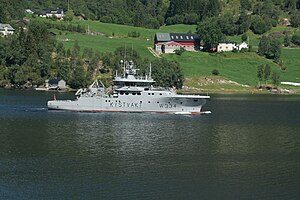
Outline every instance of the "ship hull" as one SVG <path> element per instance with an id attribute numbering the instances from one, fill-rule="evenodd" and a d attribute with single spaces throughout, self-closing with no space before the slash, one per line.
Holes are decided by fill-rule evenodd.
<path id="1" fill-rule="evenodd" d="M 62 100 L 48 101 L 48 110 L 61 110 L 81 112 L 133 112 L 137 113 L 146 112 L 162 113 L 179 114 L 202 114 L 201 109 L 206 102 L 209 97 L 208 96 L 188 95 L 170 95 L 165 97 L 151 97 L 151 98 L 144 96 L 133 96 L 103 97 L 81 97 L 78 99 L 73 101 L 69 100 Z"/>

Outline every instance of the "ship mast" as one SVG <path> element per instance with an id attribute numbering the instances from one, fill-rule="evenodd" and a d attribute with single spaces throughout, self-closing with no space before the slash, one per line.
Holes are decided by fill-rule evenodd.
<path id="1" fill-rule="evenodd" d="M 153 79 L 151 77 L 152 70 L 152 66 L 150 61 L 150 68 L 149 75 L 149 79 Z"/>

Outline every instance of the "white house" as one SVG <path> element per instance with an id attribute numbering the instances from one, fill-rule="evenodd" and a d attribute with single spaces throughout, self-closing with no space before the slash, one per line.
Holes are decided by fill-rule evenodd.
<path id="1" fill-rule="evenodd" d="M 64 15 L 65 17 L 64 10 L 60 8 L 58 8 L 54 9 L 50 8 L 47 9 L 40 12 L 42 13 L 38 14 L 40 15 L 38 16 L 47 18 L 56 17 L 58 19 L 63 19 Z"/>
<path id="2" fill-rule="evenodd" d="M 227 52 L 235 50 L 241 51 L 243 49 L 248 49 L 249 47 L 247 43 L 245 42 L 242 43 L 238 45 L 235 43 L 227 42 L 229 43 L 219 43 L 219 45 L 217 47 L 217 52 Z"/>
<path id="3" fill-rule="evenodd" d="M 46 83 L 45 88 L 48 88 L 49 90 L 53 89 L 51 90 L 55 89 L 53 90 L 65 89 L 67 88 L 66 83 L 63 79 L 52 79 L 50 80 L 46 80 L 45 83 Z"/>
<path id="4" fill-rule="evenodd" d="M 15 29 L 14 28 L 13 29 L 11 25 L 7 24 L 1 24 L 0 22 L 0 33 L 1 33 L 5 36 L 14 34 Z"/>
<path id="5" fill-rule="evenodd" d="M 249 45 L 245 42 L 243 42 L 237 46 L 239 51 L 241 51 L 243 49 L 249 49 Z"/>
<path id="6" fill-rule="evenodd" d="M 225 52 L 232 51 L 239 48 L 237 46 L 236 43 L 219 43 L 217 47 L 217 52 Z"/>

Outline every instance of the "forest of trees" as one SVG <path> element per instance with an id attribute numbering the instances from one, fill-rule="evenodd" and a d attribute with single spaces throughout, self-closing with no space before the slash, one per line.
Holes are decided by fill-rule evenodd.
<path id="1" fill-rule="evenodd" d="M 299 20 L 294 20 L 295 18 L 299 19 L 300 0 L 239 0 L 239 13 L 233 13 L 226 11 L 226 7 L 230 0 L 225 1 L 221 0 L 129 0 L 69 0 L 71 9 L 73 10 L 75 15 L 83 15 L 90 19 L 110 23 L 124 24 L 152 28 L 157 28 L 165 24 L 196 24 L 210 17 L 220 17 L 219 23 L 226 23 L 221 28 L 223 33 L 230 35 L 247 31 L 250 27 L 256 33 L 262 33 L 278 23 L 279 16 L 284 12 L 293 15 L 294 25 L 297 25 Z M 68 9 L 68 0 L 32 0 L 28 1 L 10 0 L 0 0 L 0 20 L 2 23 L 14 19 L 20 19 L 25 15 L 24 11 L 27 7 L 37 12 L 47 8 L 54 8 L 58 7 Z"/>
<path id="2" fill-rule="evenodd" d="M 115 52 L 100 53 L 89 48 L 81 49 L 77 43 L 70 49 L 66 51 L 62 43 L 56 41 L 56 38 L 48 32 L 47 25 L 37 20 L 31 20 L 27 30 L 22 29 L 12 36 L 4 38 L 0 37 L 0 87 L 8 87 L 12 86 L 18 88 L 31 87 L 43 85 L 46 79 L 62 78 L 73 88 L 78 88 L 85 87 L 91 83 L 95 77 L 101 73 L 105 73 L 109 72 L 113 75 L 116 70 L 121 71 L 119 60 L 126 58 L 134 61 L 141 70 L 141 75 L 148 73 L 150 61 L 140 57 L 136 51 L 132 50 L 125 50 L 125 47 L 121 47 L 115 50 Z M 157 80 L 157 86 L 170 87 L 174 86 L 181 89 L 183 82 L 183 76 L 179 64 L 175 62 L 171 62 L 164 59 L 153 61 L 152 74 L 153 78 Z M 125 55 L 125 52 L 130 52 L 129 55 Z"/>
<path id="3" fill-rule="evenodd" d="M 84 16 L 89 19 L 110 23 L 114 23 L 153 28 L 158 28 L 163 25 L 180 24 L 197 24 L 197 31 L 201 36 L 204 49 L 208 51 L 219 43 L 225 40 L 226 36 L 239 35 L 244 34 L 244 40 L 247 39 L 246 32 L 250 30 L 257 34 L 263 34 L 278 24 L 281 16 L 290 16 L 292 27 L 300 27 L 300 0 L 243 0 L 237 1 L 238 12 L 227 9 L 231 0 L 125 0 L 69 0 L 73 14 Z M 18 27 L 15 35 L 5 38 L 0 37 L 0 86 L 11 84 L 17 87 L 25 84 L 34 85 L 44 84 L 45 79 L 54 78 L 64 78 L 71 87 L 76 88 L 87 86 L 97 73 L 118 70 L 120 60 L 124 55 L 124 49 L 120 48 L 112 53 L 101 53 L 88 49 L 80 49 L 77 43 L 73 48 L 66 51 L 61 43 L 57 42 L 55 38 L 49 34 L 48 28 L 55 28 L 60 30 L 84 32 L 84 28 L 79 25 L 75 27 L 71 24 L 53 26 L 46 23 L 41 24 L 33 17 L 25 31 Z M 10 23 L 25 17 L 25 9 L 31 9 L 36 13 L 46 8 L 53 8 L 58 7 L 68 9 L 68 0 L 30 0 L 26 1 L 12 0 L 0 0 L 0 23 Z M 183 81 L 183 77 L 179 64 L 162 59 L 153 62 L 161 68 L 153 68 L 153 76 L 160 86 L 174 86 L 181 88 Z M 258 50 L 258 54 L 274 60 L 278 64 L 282 63 L 280 56 L 281 43 L 270 37 L 262 37 Z M 133 52 L 132 58 L 139 66 L 144 74 L 149 62 L 138 56 L 137 52 Z M 298 35 L 294 35 L 291 39 L 286 36 L 283 44 L 288 47 L 291 42 L 296 45 L 300 44 L 300 39 Z M 133 32 L 129 34 L 137 35 Z"/>

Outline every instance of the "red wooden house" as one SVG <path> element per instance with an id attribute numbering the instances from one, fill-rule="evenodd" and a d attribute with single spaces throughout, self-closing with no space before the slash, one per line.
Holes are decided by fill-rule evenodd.
<path id="1" fill-rule="evenodd" d="M 200 50 L 200 39 L 199 35 L 195 34 L 177 33 L 157 33 L 155 34 L 154 43 L 154 48 L 156 52 L 160 54 L 163 53 L 173 53 L 177 49 L 183 48 L 188 51 L 195 51 Z"/>

